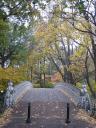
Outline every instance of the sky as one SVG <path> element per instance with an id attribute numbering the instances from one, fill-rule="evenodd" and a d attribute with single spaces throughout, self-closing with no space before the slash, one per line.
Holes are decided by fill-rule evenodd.
<path id="1" fill-rule="evenodd" d="M 49 18 L 51 14 L 49 13 L 51 12 L 53 8 L 56 3 L 55 0 L 54 1 L 52 0 L 48 3 L 47 4 L 44 0 L 44 4 L 46 4 L 46 8 L 44 9 L 38 8 L 40 11 L 42 18 L 43 16 L 44 21 L 47 21 Z"/>

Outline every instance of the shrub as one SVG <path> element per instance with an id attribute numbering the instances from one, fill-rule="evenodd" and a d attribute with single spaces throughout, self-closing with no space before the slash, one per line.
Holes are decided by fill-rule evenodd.
<path id="1" fill-rule="evenodd" d="M 50 82 L 46 81 L 45 86 L 45 88 L 53 88 L 55 86 Z"/>
<path id="2" fill-rule="evenodd" d="M 40 84 L 33 84 L 33 87 L 36 88 L 40 88 Z"/>
<path id="3" fill-rule="evenodd" d="M 53 88 L 54 86 L 51 82 L 47 81 L 45 81 L 45 85 L 44 86 L 42 82 L 42 88 Z M 34 89 L 35 88 L 41 88 L 40 83 L 36 82 L 33 84 Z"/>

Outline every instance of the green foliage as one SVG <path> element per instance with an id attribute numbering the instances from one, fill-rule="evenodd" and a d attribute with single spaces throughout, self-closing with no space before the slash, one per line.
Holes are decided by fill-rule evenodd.
<path id="1" fill-rule="evenodd" d="M 33 4 L 39 3 L 38 2 L 38 0 L 33 0 Z"/>
<path id="2" fill-rule="evenodd" d="M 9 27 L 8 23 L 4 21 L 1 19 L 0 20 L 0 55 L 2 53 L 3 49 L 5 50 L 8 46 L 8 40 L 9 42 L 8 35 Z"/>
<path id="3" fill-rule="evenodd" d="M 54 86 L 52 83 L 46 80 L 45 82 L 45 86 L 42 88 L 53 88 Z M 37 88 L 41 88 L 40 85 L 40 83 L 36 83 L 32 85 L 34 86 L 32 87 Z"/>
<path id="4" fill-rule="evenodd" d="M 33 87 L 36 88 L 40 88 L 40 84 L 35 84 L 37 83 L 33 84 Z"/>
<path id="5" fill-rule="evenodd" d="M 26 47 L 25 46 L 21 44 L 22 45 L 18 45 L 15 50 L 11 57 L 10 58 L 12 66 L 14 64 L 18 64 L 22 65 L 22 64 L 26 63 L 27 59 L 26 61 L 28 51 Z"/>
<path id="6" fill-rule="evenodd" d="M 77 88 L 81 89 L 82 87 L 82 83 L 78 82 L 77 81 L 76 86 Z"/>
<path id="7" fill-rule="evenodd" d="M 21 24 L 22 22 L 22 24 L 26 22 L 26 21 L 29 22 L 30 22 L 30 18 L 32 20 L 34 16 L 35 16 L 39 13 L 39 9 L 38 8 L 34 8 L 35 4 L 38 4 L 39 8 L 44 8 L 41 6 L 45 4 L 44 3 L 42 0 L 0 0 L 0 15 L 4 20 L 8 20 L 14 16 L 15 22 L 21 21 L 19 23 Z M 48 3 L 50 0 L 47 0 Z M 33 7 L 32 5 L 33 3 Z M 6 11 L 7 10 L 9 11 Z M 37 13 L 34 13 L 35 12 Z"/>
<path id="8" fill-rule="evenodd" d="M 84 6 L 84 2 L 85 1 L 81 0 L 80 1 L 76 3 L 76 7 L 77 7 L 80 13 L 80 14 L 84 12 L 85 7 Z"/>
<path id="9" fill-rule="evenodd" d="M 46 81 L 45 86 L 45 88 L 53 88 L 54 87 L 53 83 Z"/>
<path id="10" fill-rule="evenodd" d="M 18 62 L 18 65 L 20 60 L 20 62 L 23 61 L 24 63 L 26 56 L 27 58 L 27 49 L 25 44 L 26 40 L 26 38 L 27 34 L 24 33 L 26 33 L 24 25 L 19 26 L 15 24 L 9 24 L 9 23 L 2 20 L 0 20 L 0 59 L 1 59 L 0 63 L 2 66 L 3 67 L 5 66 L 3 65 L 7 62 L 6 61 L 10 60 L 10 61 L 12 65 L 12 61 L 16 61 L 15 62 L 16 65 Z"/>
<path id="11" fill-rule="evenodd" d="M 95 93 L 96 91 L 96 86 L 95 81 L 91 80 L 90 79 L 91 85 L 93 86 Z M 81 89 L 82 87 L 82 82 L 77 82 L 76 85 L 77 88 Z M 87 84 L 87 90 L 90 95 L 91 95 L 91 92 L 89 86 Z"/>
<path id="12" fill-rule="evenodd" d="M 0 3 L 1 6 L 0 7 L 1 7 L 0 10 L 1 12 L 3 10 L 2 15 L 3 13 L 6 15 L 3 15 L 4 19 L 8 19 L 6 18 L 10 17 L 14 15 L 14 17 L 15 17 L 20 20 L 22 20 L 28 18 L 28 14 L 30 11 L 30 9 L 28 5 L 28 2 L 25 0 L 21 1 L 23 0 L 14 0 L 16 1 L 12 0 L 1 0 Z M 8 11 L 4 11 L 6 10 L 1 8 L 4 8 L 8 9 L 9 13 L 6 12 Z"/>

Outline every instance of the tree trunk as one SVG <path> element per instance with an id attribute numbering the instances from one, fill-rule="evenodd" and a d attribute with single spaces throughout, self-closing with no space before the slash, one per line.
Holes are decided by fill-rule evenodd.
<path id="1" fill-rule="evenodd" d="M 46 80 L 45 82 L 45 73 L 43 74 L 44 76 L 43 84 L 45 88 L 45 86 L 46 82 L 45 84 Z"/>
<path id="2" fill-rule="evenodd" d="M 92 47 L 94 58 L 93 63 L 94 61 L 94 63 L 95 75 L 94 73 L 95 77 L 95 84 L 96 82 L 96 44 L 93 44 Z"/>
<path id="3" fill-rule="evenodd" d="M 64 72 L 63 81 L 66 82 L 67 82 L 67 70 L 65 66 L 64 68 Z"/>
<path id="4" fill-rule="evenodd" d="M 92 58 L 94 63 L 95 72 L 94 75 L 95 75 L 95 83 L 96 83 L 96 22 L 94 23 L 94 27 L 92 26 L 92 24 L 91 24 L 89 19 L 91 18 L 88 16 L 88 14 L 86 15 L 86 12 L 84 14 L 85 19 L 90 24 L 90 27 L 89 28 L 90 29 L 89 34 L 91 39 L 91 44 L 92 44 L 92 53 L 93 53 L 93 58 Z M 95 13 L 96 13 L 96 7 L 95 7 Z M 94 22 L 96 20 L 94 16 Z M 96 5 L 96 1 L 94 6 Z M 86 10 L 86 9 L 85 10 Z M 95 28 L 95 29 L 94 28 Z M 93 33 L 93 34 L 92 34 Z M 94 35 L 95 34 L 95 35 Z"/>
<path id="5" fill-rule="evenodd" d="M 61 70 L 61 69 L 55 62 L 54 58 L 50 55 L 50 58 L 47 58 L 50 60 L 51 58 L 51 60 L 55 66 L 57 70 L 60 74 L 62 78 L 63 81 L 64 79 L 64 75 Z"/>
<path id="6" fill-rule="evenodd" d="M 31 66 L 31 83 L 33 79 L 33 68 Z"/>
<path id="7" fill-rule="evenodd" d="M 38 60 L 39 72 L 39 79 L 40 87 L 43 88 L 42 79 L 41 66 L 41 62 L 42 61 Z"/>
<path id="8" fill-rule="evenodd" d="M 42 74 L 40 73 L 39 75 L 40 87 L 43 88 L 42 79 Z"/>
<path id="9" fill-rule="evenodd" d="M 75 84 L 72 73 L 69 71 L 68 70 L 69 82 L 70 83 L 74 85 Z"/>
<path id="10" fill-rule="evenodd" d="M 96 95 L 95 96 L 95 91 L 93 89 L 89 79 L 89 75 L 87 61 L 88 63 L 88 50 L 87 52 L 85 62 L 85 77 L 88 85 L 93 97 L 95 97 Z"/>
<path id="11" fill-rule="evenodd" d="M 45 81 L 46 83 L 45 77 L 46 73 L 45 75 L 45 60 L 46 62 L 45 57 L 44 55 L 44 63 L 43 61 L 44 65 L 43 77 L 43 87 L 45 87 Z"/>

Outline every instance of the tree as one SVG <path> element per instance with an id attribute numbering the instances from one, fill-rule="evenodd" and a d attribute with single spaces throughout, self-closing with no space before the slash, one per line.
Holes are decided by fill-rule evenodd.
<path id="1" fill-rule="evenodd" d="M 3 68 L 4 66 L 5 60 L 5 56 L 6 52 L 5 51 L 8 46 L 8 43 L 6 42 L 9 42 L 8 35 L 9 27 L 6 21 L 5 23 L 1 18 L 0 23 L 0 63 Z M 5 52 L 5 53 L 4 54 L 4 52 Z"/>
<path id="2" fill-rule="evenodd" d="M 27 52 L 26 45 L 25 46 L 26 39 L 24 34 L 26 33 L 25 30 L 24 26 L 20 26 L 12 24 L 10 25 L 9 23 L 2 20 L 1 19 L 0 25 L 1 29 L 0 30 L 1 31 L 0 34 L 0 50 L 1 48 L 0 53 L 0 63 L 3 68 L 4 68 L 6 63 L 8 62 L 8 63 L 7 67 L 11 62 L 12 65 L 12 62 L 14 59 L 17 64 L 16 60 L 17 61 L 21 61 L 25 59 L 24 58 L 26 57 Z"/>
<path id="3" fill-rule="evenodd" d="M 62 8 L 61 12 L 63 19 L 67 19 L 67 20 L 74 28 L 80 32 L 87 34 L 89 34 L 91 41 L 92 51 L 91 49 L 90 54 L 92 58 L 94 64 L 95 72 L 95 83 L 96 81 L 96 17 L 95 19 L 96 15 L 96 4 L 95 0 L 90 1 L 90 0 L 87 1 L 83 0 L 69 0 L 67 1 L 63 4 L 62 5 L 63 10 Z M 67 7 L 68 8 L 70 8 L 70 11 L 65 11 Z M 84 26 L 80 28 L 79 25 L 81 25 Z M 77 24 L 78 22 L 79 24 L 78 26 Z M 65 5 L 64 4 L 66 4 L 66 8 Z"/>
<path id="4" fill-rule="evenodd" d="M 51 18 L 50 20 L 55 23 L 55 27 L 56 27 L 63 24 L 67 22 L 68 25 L 65 29 L 65 31 L 63 31 L 62 30 L 64 30 L 64 25 L 61 30 L 60 32 L 60 29 L 58 30 L 59 32 L 57 33 L 63 34 L 63 38 L 66 37 L 73 42 L 73 55 L 75 50 L 74 46 L 76 45 L 76 49 L 77 49 L 81 48 L 78 46 L 83 46 L 81 47 L 85 49 L 85 51 L 88 51 L 88 58 L 92 58 L 94 66 L 93 71 L 94 69 L 94 74 L 95 78 L 94 79 L 96 84 L 96 63 L 95 64 L 96 56 L 96 47 L 95 49 L 96 41 L 96 30 L 95 32 L 96 26 L 96 4 L 95 0 L 90 1 L 90 0 L 87 1 L 83 0 L 69 0 L 65 1 L 63 0 L 61 1 L 56 1 L 53 10 L 51 10 L 52 12 Z M 81 59 L 86 63 L 86 57 L 85 57 Z M 70 30 L 69 32 L 68 29 L 66 29 L 69 25 L 70 26 Z M 81 73 L 83 77 L 83 79 L 85 79 L 85 75 Z M 90 73 L 86 71 L 87 77 L 89 74 Z M 88 69 L 89 71 L 89 67 L 87 62 Z M 73 65 L 71 63 L 69 67 Z M 74 77 L 74 73 L 72 73 L 73 75 Z M 93 85 L 94 87 L 95 85 L 95 84 Z M 56 24 L 57 21 L 57 26 Z M 79 69 L 78 72 L 79 74 Z M 90 86 L 92 87 L 92 85 Z M 70 32 L 71 31 L 71 34 Z M 89 43 L 86 43 L 87 42 Z M 77 69 L 77 66 L 76 67 Z"/>
<path id="5" fill-rule="evenodd" d="M 33 18 L 34 20 L 34 16 L 36 17 L 40 17 L 40 10 L 38 9 L 42 9 L 41 10 L 45 8 L 46 7 L 46 3 L 47 4 L 51 1 L 49 0 L 44 3 L 43 1 L 35 0 L 14 0 L 16 1 L 10 0 L 1 0 L 0 5 L 0 15 L 2 15 L 4 21 L 6 20 L 10 20 L 16 23 L 17 21 L 19 24 L 24 23 L 27 21 L 27 22 L 31 22 L 32 20 Z M 35 5 L 39 7 L 38 8 L 36 7 L 35 9 Z M 15 22 L 14 20 L 15 18 Z"/>
<path id="6" fill-rule="evenodd" d="M 70 83 L 74 83 L 73 77 L 70 71 L 67 70 L 67 69 L 71 63 L 69 58 L 72 53 L 72 43 L 70 39 L 69 38 L 68 32 L 70 33 L 68 29 L 68 31 L 67 33 L 65 28 L 68 28 L 68 24 L 65 23 L 65 25 L 60 22 L 59 23 L 61 24 L 56 23 L 54 23 L 54 19 L 52 19 L 50 23 L 50 20 L 48 24 L 44 23 L 39 26 L 36 33 L 36 38 L 38 38 L 38 40 L 43 41 L 43 44 L 45 44 L 45 48 L 44 46 L 45 52 L 46 54 L 48 59 L 53 62 L 56 67 L 58 71 L 61 75 L 63 80 Z M 58 24 L 58 26 L 56 25 Z"/>

